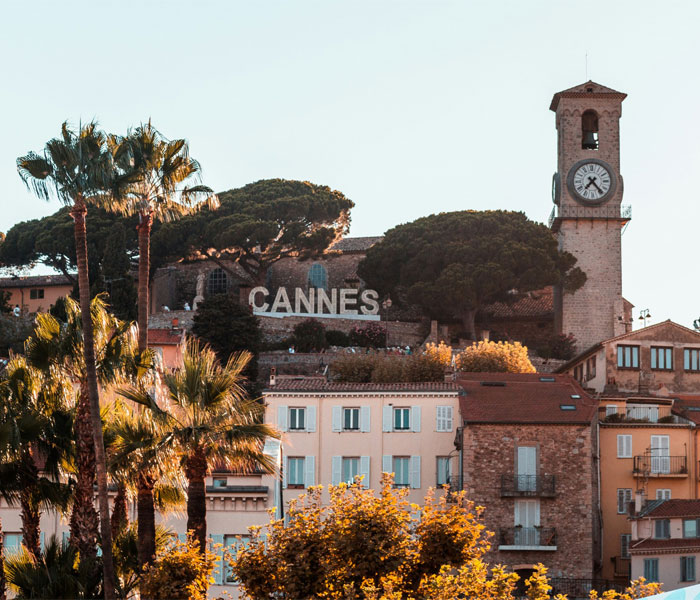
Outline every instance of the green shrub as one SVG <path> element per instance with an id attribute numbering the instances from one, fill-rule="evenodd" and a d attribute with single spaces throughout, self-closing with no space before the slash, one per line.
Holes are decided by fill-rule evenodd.
<path id="1" fill-rule="evenodd" d="M 374 366 L 374 360 L 372 355 L 361 355 L 349 354 L 333 361 L 330 366 L 331 375 L 335 379 L 342 382 L 365 383 L 372 381 L 372 373 Z"/>
<path id="2" fill-rule="evenodd" d="M 328 346 L 325 329 L 322 323 L 315 319 L 308 319 L 294 326 L 292 341 L 297 352 L 307 352 L 320 351 Z"/>
<path id="3" fill-rule="evenodd" d="M 426 382 L 433 381 L 443 381 L 445 368 L 436 356 L 426 355 L 413 355 L 391 356 L 379 354 L 368 354 L 366 355 L 348 355 L 338 359 L 331 363 L 331 373 L 335 380 L 344 382 L 375 383 Z"/>
<path id="4" fill-rule="evenodd" d="M 326 333 L 326 340 L 328 345 L 332 346 L 345 347 L 350 346 L 350 339 L 349 335 L 342 331 L 338 330 L 327 330 Z"/>
<path id="5" fill-rule="evenodd" d="M 368 348 L 381 348 L 386 346 L 386 327 L 378 323 L 370 323 L 363 327 L 357 326 L 350 331 L 350 343 L 353 345 Z"/>

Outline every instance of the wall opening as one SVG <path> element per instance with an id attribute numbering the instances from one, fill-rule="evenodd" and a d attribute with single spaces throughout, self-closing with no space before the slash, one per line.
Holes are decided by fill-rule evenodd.
<path id="1" fill-rule="evenodd" d="M 586 110 L 582 116 L 582 149 L 598 150 L 598 116 L 594 110 Z"/>

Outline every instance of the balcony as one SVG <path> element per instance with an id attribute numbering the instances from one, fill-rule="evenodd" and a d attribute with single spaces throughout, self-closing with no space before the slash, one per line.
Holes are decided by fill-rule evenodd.
<path id="1" fill-rule="evenodd" d="M 633 473 L 635 477 L 650 477 L 654 478 L 663 477 L 669 477 L 682 478 L 688 476 L 687 456 L 657 456 L 643 455 L 641 456 L 634 456 Z"/>
<path id="2" fill-rule="evenodd" d="M 501 497 L 554 497 L 556 494 L 554 475 L 525 475 L 503 474 L 501 477 Z"/>
<path id="3" fill-rule="evenodd" d="M 534 551 L 556 551 L 556 529 L 552 528 L 538 527 L 523 527 L 517 526 L 515 527 L 499 529 L 499 551 L 514 551 L 523 550 Z"/>
<path id="4" fill-rule="evenodd" d="M 551 593 L 553 598 L 555 594 L 563 594 L 570 600 L 588 600 L 590 597 L 590 592 L 595 590 L 600 596 L 607 590 L 614 590 L 619 593 L 625 592 L 625 587 L 608 580 L 596 579 L 579 579 L 557 578 L 550 578 L 549 583 L 552 587 Z"/>
<path id="5" fill-rule="evenodd" d="M 631 560 L 629 557 L 615 556 L 611 558 L 614 565 L 614 576 L 617 578 L 624 578 L 629 579 L 631 574 Z"/>
<path id="6" fill-rule="evenodd" d="M 672 413 L 670 406 L 660 406 L 656 405 L 642 406 L 616 406 L 612 405 L 599 407 L 599 420 L 603 423 L 638 423 L 677 424 L 687 422 Z"/>

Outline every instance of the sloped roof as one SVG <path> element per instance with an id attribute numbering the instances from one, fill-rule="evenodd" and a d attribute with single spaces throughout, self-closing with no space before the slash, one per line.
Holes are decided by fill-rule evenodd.
<path id="1" fill-rule="evenodd" d="M 346 253 L 359 252 L 365 251 L 377 243 L 383 240 L 383 236 L 368 236 L 364 237 L 345 237 L 333 243 L 329 248 L 329 250 L 342 252 Z"/>
<path id="2" fill-rule="evenodd" d="M 422 382 L 400 383 L 356 383 L 323 381 L 316 377 L 301 377 L 294 379 L 282 379 L 273 387 L 266 389 L 264 393 L 279 393 L 296 391 L 341 393 L 346 392 L 364 392 L 368 393 L 377 392 L 452 392 L 456 394 L 461 391 L 461 387 L 454 382 Z"/>
<path id="3" fill-rule="evenodd" d="M 665 518 L 683 518 L 681 517 L 695 518 L 700 517 L 700 499 L 669 499 L 661 502 L 654 506 L 650 506 L 649 509 L 642 513 L 645 518 L 652 518 L 656 519 Z"/>
<path id="4" fill-rule="evenodd" d="M 554 309 L 553 298 L 553 286 L 548 287 L 526 293 L 523 297 L 512 303 L 497 302 L 487 306 L 482 309 L 483 313 L 494 319 L 515 319 L 523 317 L 546 317 L 553 316 Z"/>
<path id="5" fill-rule="evenodd" d="M 72 286 L 74 281 L 62 274 L 55 275 L 42 275 L 18 277 L 10 277 L 0 278 L 0 289 L 7 288 L 40 287 L 63 286 Z"/>
<path id="6" fill-rule="evenodd" d="M 549 110 L 556 111 L 559 101 L 562 97 L 569 98 L 585 97 L 593 95 L 604 95 L 608 97 L 619 98 L 622 102 L 628 95 L 623 93 L 589 80 L 589 81 L 575 86 L 554 94 Z"/>
<path id="7" fill-rule="evenodd" d="M 590 424 L 597 413 L 597 401 L 584 391 L 578 383 L 569 375 L 492 373 L 459 373 L 456 380 L 464 389 L 466 394 L 460 398 L 460 409 L 462 418 L 469 424 L 479 423 L 502 424 Z"/>
<path id="8" fill-rule="evenodd" d="M 184 331 L 183 329 L 174 329 L 170 328 L 166 329 L 160 329 L 148 328 L 148 346 L 171 345 L 177 345 L 181 343 L 183 339 Z"/>
<path id="9" fill-rule="evenodd" d="M 671 396 L 674 400 L 673 407 L 673 412 L 680 415 L 696 424 L 700 424 L 700 394 L 679 394 Z"/>
<path id="10" fill-rule="evenodd" d="M 682 551 L 689 551 L 693 549 L 700 551 L 700 538 L 680 538 L 658 539 L 649 538 L 630 544 L 630 553 L 650 553 Z"/>

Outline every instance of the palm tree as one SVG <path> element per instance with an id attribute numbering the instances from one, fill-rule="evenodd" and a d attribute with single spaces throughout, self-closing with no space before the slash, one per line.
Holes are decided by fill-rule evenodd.
<path id="1" fill-rule="evenodd" d="M 245 380 L 242 373 L 251 356 L 247 351 L 231 357 L 225 366 L 220 365 L 213 350 L 192 338 L 187 341 L 181 369 L 163 376 L 167 394 L 162 406 L 158 405 L 154 398 L 135 388 L 122 389 L 119 393 L 128 398 L 151 408 L 166 430 L 160 445 L 174 447 L 188 483 L 187 500 L 187 529 L 193 533 L 202 552 L 206 544 L 206 523 L 205 478 L 213 467 L 224 467 L 240 472 L 250 472 L 258 467 L 269 473 L 275 473 L 275 462 L 262 451 L 266 439 L 279 437 L 279 432 L 262 421 L 264 405 L 249 397 L 243 386 Z"/>
<path id="2" fill-rule="evenodd" d="M 47 378 L 27 364 L 23 357 L 14 357 L 7 366 L 7 379 L 0 383 L 0 495 L 9 503 L 19 502 L 21 509 L 23 544 L 33 556 L 38 557 L 40 552 L 40 515 L 42 506 L 65 510 L 69 504 L 72 484 L 61 482 L 63 468 L 70 459 L 72 422 L 67 400 L 72 394 L 69 382 L 61 377 Z"/>
<path id="3" fill-rule="evenodd" d="M 96 471 L 96 451 L 88 416 L 90 412 L 87 377 L 84 360 L 83 347 L 85 336 L 81 309 L 73 299 L 65 298 L 65 321 L 60 321 L 48 312 L 37 315 L 35 327 L 25 344 L 26 355 L 31 364 L 45 372 L 60 372 L 77 386 L 79 390 L 76 410 L 75 441 L 77 447 L 75 468 L 77 481 L 70 522 L 71 542 L 79 550 L 81 557 L 95 558 L 96 554 L 97 528 L 97 515 L 94 508 L 94 483 Z M 122 322 L 109 312 L 102 296 L 96 296 L 91 303 L 92 336 L 96 354 L 96 375 L 103 388 L 126 381 L 131 376 L 144 377 L 152 365 L 150 352 L 139 354 L 136 347 L 136 332 L 133 324 Z M 102 536 L 103 557 L 105 540 Z"/>
<path id="4" fill-rule="evenodd" d="M 153 219 L 168 221 L 179 217 L 205 205 L 214 208 L 218 207 L 218 200 L 211 189 L 203 185 L 187 185 L 186 181 L 198 182 L 201 172 L 200 164 L 189 156 L 188 143 L 183 139 L 168 141 L 149 122 L 129 131 L 126 137 L 110 136 L 109 141 L 118 173 L 113 182 L 113 206 L 125 214 L 139 214 L 138 233 L 139 247 L 138 304 L 139 349 L 146 350 L 148 338 L 148 323 L 150 260 L 150 236 Z"/>
<path id="5" fill-rule="evenodd" d="M 74 229 L 81 315 L 85 327 L 83 349 L 87 394 L 89 401 L 89 416 L 94 442 L 102 543 L 105 600 L 115 600 L 115 577 L 113 565 L 107 482 L 107 473 L 101 421 L 94 344 L 91 321 L 86 226 L 87 203 L 99 201 L 109 205 L 109 194 L 105 191 L 110 189 L 113 176 L 112 155 L 106 151 L 106 136 L 98 130 L 95 121 L 79 127 L 77 134 L 64 121 L 60 136 L 47 142 L 42 154 L 31 152 L 17 159 L 17 165 L 20 177 L 38 197 L 46 200 L 55 197 L 65 204 L 71 206 L 71 215 L 74 221 Z"/>

